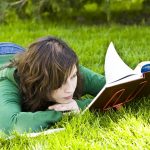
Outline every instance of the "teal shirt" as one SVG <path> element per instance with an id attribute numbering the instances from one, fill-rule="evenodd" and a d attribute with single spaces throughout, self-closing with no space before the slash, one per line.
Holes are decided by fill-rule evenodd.
<path id="1" fill-rule="evenodd" d="M 35 132 L 40 131 L 51 126 L 62 118 L 63 114 L 62 112 L 51 110 L 40 111 L 34 112 L 22 112 L 21 109 L 21 95 L 18 84 L 16 82 L 14 78 L 14 72 L 15 68 L 6 68 L 1 70 L 0 71 L 0 131 L 2 131 L 8 134 L 9 133 L 15 130 L 16 131 L 21 133 L 30 131 Z M 86 94 L 90 94 L 94 96 L 102 89 L 105 83 L 105 77 L 101 75 L 94 72 L 82 66 L 80 66 L 80 72 L 82 75 L 84 80 L 83 89 L 83 93 Z M 79 107 L 79 108 L 83 110 L 91 101 L 91 99 L 84 99 L 82 100 L 76 100 Z"/>

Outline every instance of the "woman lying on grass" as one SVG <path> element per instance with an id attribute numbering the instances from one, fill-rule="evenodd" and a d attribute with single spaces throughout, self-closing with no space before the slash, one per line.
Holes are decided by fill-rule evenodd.
<path id="1" fill-rule="evenodd" d="M 94 96 L 101 90 L 105 83 L 105 79 L 103 76 L 96 73 L 78 64 L 78 59 L 74 51 L 63 41 L 54 37 L 45 37 L 30 45 L 28 49 L 24 52 L 20 54 L 6 67 L 0 68 L 0 130 L 8 134 L 10 134 L 13 130 L 21 133 L 30 131 L 34 132 L 42 130 L 51 126 L 62 118 L 64 111 L 74 111 L 78 112 L 86 107 L 91 101 L 90 99 L 81 99 L 81 95 L 90 94 Z"/>

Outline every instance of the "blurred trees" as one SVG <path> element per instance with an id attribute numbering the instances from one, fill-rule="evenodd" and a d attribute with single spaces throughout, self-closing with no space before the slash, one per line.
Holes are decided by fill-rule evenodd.
<path id="1" fill-rule="evenodd" d="M 138 23 L 147 21 L 150 22 L 150 0 L 17 0 L 0 0 L 0 22 L 6 21 L 12 18 L 14 19 L 16 17 L 23 19 L 43 19 L 47 18 L 50 19 L 71 18 L 76 19 L 81 21 L 86 20 L 93 20 L 102 22 L 106 23 L 113 22 L 120 22 L 125 23 L 125 22 L 129 23 L 133 22 Z"/>

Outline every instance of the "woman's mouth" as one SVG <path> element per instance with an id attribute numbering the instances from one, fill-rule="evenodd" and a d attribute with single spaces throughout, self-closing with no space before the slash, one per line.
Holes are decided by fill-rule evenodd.
<path id="1" fill-rule="evenodd" d="M 69 96 L 63 98 L 68 100 L 73 98 L 73 95 L 69 95 L 71 96 Z"/>

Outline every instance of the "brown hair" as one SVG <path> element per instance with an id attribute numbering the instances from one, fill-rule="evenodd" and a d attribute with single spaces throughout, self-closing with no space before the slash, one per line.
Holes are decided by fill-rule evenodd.
<path id="1" fill-rule="evenodd" d="M 48 37 L 40 39 L 37 41 L 31 44 L 27 50 L 21 54 L 18 55 L 11 65 L 16 67 L 17 71 L 16 76 L 17 74 L 20 85 L 20 89 L 22 94 L 23 99 L 22 102 L 22 107 L 23 111 L 31 111 L 33 112 L 39 110 L 45 110 L 50 104 L 49 99 L 48 101 L 48 96 L 51 91 L 59 88 L 66 81 L 68 76 L 69 76 L 74 65 L 78 66 L 77 67 L 77 86 L 74 94 L 74 98 L 78 98 L 80 97 L 82 92 L 81 77 L 79 73 L 79 68 L 77 55 L 75 53 L 65 42 L 57 38 L 48 36 Z"/>

